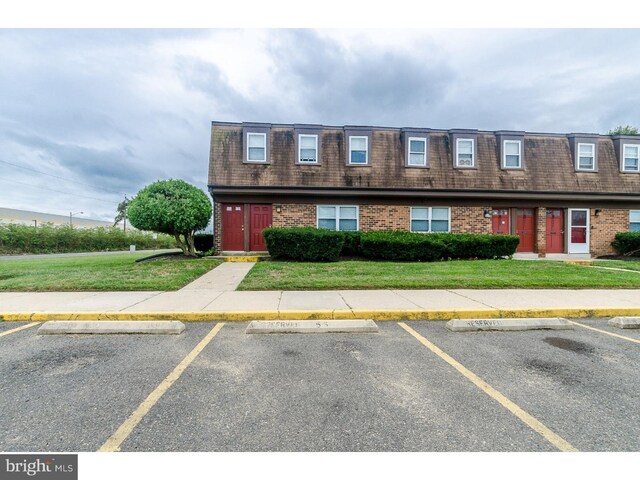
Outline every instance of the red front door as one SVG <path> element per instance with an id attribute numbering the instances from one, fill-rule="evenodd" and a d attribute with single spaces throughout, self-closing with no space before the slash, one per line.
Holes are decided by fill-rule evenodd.
<path id="1" fill-rule="evenodd" d="M 272 206 L 270 205 L 250 205 L 250 213 L 249 248 L 250 251 L 266 251 L 267 249 L 265 241 L 262 232 L 263 229 L 271 226 L 272 222 Z"/>
<path id="2" fill-rule="evenodd" d="M 244 251 L 244 208 L 243 204 L 222 204 L 222 232 L 223 236 L 222 243 L 222 249 L 226 251 Z"/>
<path id="3" fill-rule="evenodd" d="M 564 253 L 564 217 L 562 209 L 547 209 L 546 214 L 546 253 Z"/>
<path id="4" fill-rule="evenodd" d="M 520 242 L 517 249 L 518 252 L 534 252 L 534 209 L 528 208 L 517 209 L 516 229 L 516 233 L 520 238 Z"/>
<path id="5" fill-rule="evenodd" d="M 492 209 L 492 228 L 493 234 L 498 234 L 507 235 L 510 233 L 509 210 L 510 209 L 504 208 L 498 209 Z"/>

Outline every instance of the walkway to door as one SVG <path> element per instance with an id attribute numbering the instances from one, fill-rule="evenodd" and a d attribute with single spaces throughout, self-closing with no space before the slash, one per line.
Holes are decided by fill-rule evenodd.
<path id="1" fill-rule="evenodd" d="M 225 262 L 184 287 L 179 291 L 205 290 L 214 291 L 234 291 L 255 264 L 255 262 Z"/>

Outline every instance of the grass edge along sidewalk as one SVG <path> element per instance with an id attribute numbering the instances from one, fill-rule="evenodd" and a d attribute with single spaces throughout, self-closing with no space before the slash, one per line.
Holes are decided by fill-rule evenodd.
<path id="1" fill-rule="evenodd" d="M 502 260 L 455 260 L 439 262 L 396 262 L 344 261 L 329 263 L 315 263 L 280 261 L 259 262 L 239 285 L 238 290 L 346 290 L 369 289 L 516 289 L 520 288 L 587 289 L 621 289 L 640 288 L 640 275 L 632 271 L 609 270 L 549 261 Z"/>
<path id="2" fill-rule="evenodd" d="M 219 265 L 222 261 L 214 259 L 184 259 L 166 258 L 145 262 L 135 263 L 135 259 L 149 255 L 144 253 L 124 254 L 22 259 L 7 261 L 0 261 L 0 292 L 111 291 L 170 291 L 177 290 Z"/>

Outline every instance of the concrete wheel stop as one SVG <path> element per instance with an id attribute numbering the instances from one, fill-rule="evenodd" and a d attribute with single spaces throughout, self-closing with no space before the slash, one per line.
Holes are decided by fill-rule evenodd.
<path id="1" fill-rule="evenodd" d="M 489 330 L 498 331 L 521 331 L 541 329 L 552 330 L 570 330 L 575 328 L 566 319 L 555 317 L 553 318 L 520 318 L 498 319 L 453 319 L 446 323 L 445 327 L 454 332 L 483 331 Z"/>
<path id="2" fill-rule="evenodd" d="M 378 327 L 373 320 L 363 319 L 352 319 L 348 320 L 296 320 L 252 321 L 245 330 L 245 334 L 293 333 L 378 333 Z"/>
<path id="3" fill-rule="evenodd" d="M 640 328 L 640 317 L 614 317 L 608 321 L 608 325 L 618 328 L 625 329 L 636 329 Z"/>
<path id="4" fill-rule="evenodd" d="M 43 324 L 37 331 L 38 335 L 77 334 L 181 334 L 185 329 L 185 325 L 179 321 L 107 321 L 97 320 L 95 321 L 49 321 Z"/>

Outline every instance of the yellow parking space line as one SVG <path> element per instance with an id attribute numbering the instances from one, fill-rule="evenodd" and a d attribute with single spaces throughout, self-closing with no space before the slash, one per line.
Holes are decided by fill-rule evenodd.
<path id="1" fill-rule="evenodd" d="M 484 392 L 508 410 L 520 420 L 533 430 L 539 434 L 558 449 L 565 452 L 574 452 L 578 450 L 571 444 L 555 433 L 534 417 L 506 397 L 487 383 L 417 332 L 402 322 L 397 323 L 422 344 L 450 365 Z"/>
<path id="2" fill-rule="evenodd" d="M 180 363 L 140 405 L 106 442 L 101 446 L 98 452 L 112 452 L 119 451 L 121 445 L 135 428 L 161 397 L 180 377 L 184 371 L 195 359 L 199 354 L 210 342 L 224 326 L 224 323 L 217 323 L 213 328 Z"/>
<path id="3" fill-rule="evenodd" d="M 34 322 L 3 332 L 0 333 L 0 337 L 8 335 L 19 331 L 33 327 L 40 324 L 40 322 Z"/>
<path id="4" fill-rule="evenodd" d="M 572 321 L 567 319 L 568 322 L 581 327 L 601 333 L 632 342 L 640 344 L 640 340 L 625 336 L 610 332 L 589 326 L 583 324 L 578 322 Z"/>

